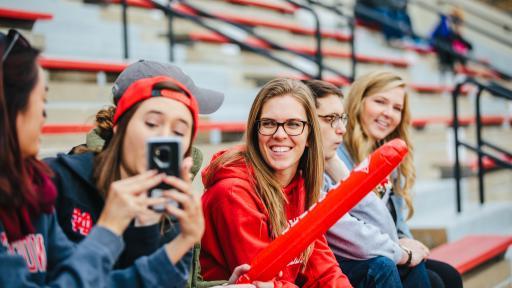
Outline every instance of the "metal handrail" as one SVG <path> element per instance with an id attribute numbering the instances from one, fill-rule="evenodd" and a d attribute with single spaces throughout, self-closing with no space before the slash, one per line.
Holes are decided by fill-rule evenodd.
<path id="1" fill-rule="evenodd" d="M 177 0 L 182 4 L 191 9 L 200 16 L 191 15 L 184 13 L 172 8 L 171 4 L 172 0 L 169 1 L 168 7 L 154 0 L 144 0 L 156 9 L 161 11 L 168 16 L 169 22 L 169 30 L 168 34 L 170 49 L 170 60 L 174 61 L 173 45 L 174 47 L 174 35 L 172 21 L 174 16 L 189 20 L 206 29 L 222 36 L 243 49 L 250 51 L 298 72 L 309 78 L 317 78 L 322 76 L 322 71 L 328 71 L 338 76 L 347 79 L 351 78 L 334 68 L 324 64 L 321 53 L 319 58 L 319 51 L 321 52 L 321 46 L 318 48 L 318 38 L 321 41 L 320 27 L 318 25 L 315 35 L 317 39 L 317 51 L 314 58 L 307 54 L 287 48 L 256 33 L 244 25 L 219 17 L 192 5 L 184 0 Z M 257 39 L 262 43 L 276 50 L 288 52 L 303 58 L 309 61 L 313 61 L 317 64 L 319 73 L 314 75 L 290 63 L 286 60 L 276 56 L 264 49 L 258 48 L 237 39 L 208 24 L 202 20 L 202 17 L 217 20 L 234 26 L 242 30 Z M 123 8 L 123 36 L 124 58 L 128 58 L 128 23 L 126 13 L 128 6 L 126 0 L 122 0 Z M 291 1 L 290 3 L 309 10 L 310 8 Z"/>
<path id="2" fill-rule="evenodd" d="M 184 0 L 178 0 L 183 4 L 199 13 L 201 16 L 221 21 L 227 23 L 243 30 L 243 31 L 264 43 L 273 49 L 288 52 L 303 58 L 309 61 L 316 62 L 319 71 L 325 70 L 344 78 L 349 79 L 346 75 L 340 72 L 336 69 L 323 63 L 320 55 L 320 62 L 314 60 L 316 59 L 304 53 L 303 53 L 289 49 L 269 39 L 258 34 L 253 30 L 248 28 L 242 24 L 237 23 L 228 19 L 220 18 L 213 14 L 199 8 L 191 4 Z M 310 78 L 314 78 L 309 73 L 305 74 Z M 318 55 L 318 45 L 315 53 Z M 317 76 L 321 76 L 320 72 Z M 316 31 L 319 33 L 320 30 Z M 292 5 L 294 4 L 290 2 Z M 321 40 L 321 34 L 320 37 Z M 320 49 L 321 52 L 321 46 Z"/>
<path id="3" fill-rule="evenodd" d="M 322 44 L 322 40 L 320 28 L 320 22 L 318 14 L 311 7 L 304 5 L 301 4 L 293 0 L 284 0 L 287 2 L 310 12 L 313 16 L 315 20 L 315 30 L 316 50 L 315 57 L 318 68 L 317 79 L 322 79 L 323 63 Z"/>
<path id="4" fill-rule="evenodd" d="M 351 35 L 350 39 L 351 55 L 351 72 L 350 81 L 354 81 L 356 74 L 356 69 L 357 61 L 355 47 L 355 18 L 347 15 L 338 7 L 342 6 L 340 4 L 336 5 L 328 5 L 320 1 L 314 0 L 308 0 L 309 5 L 314 5 L 325 9 L 329 11 L 333 12 L 340 17 L 348 21 L 349 28 Z"/>
<path id="5" fill-rule="evenodd" d="M 128 3 L 127 5 L 127 0 L 122 0 L 121 4 L 122 6 L 122 18 L 123 44 L 123 53 L 124 59 L 128 59 L 129 57 L 128 37 L 128 28 L 127 11 Z"/>
<path id="6" fill-rule="evenodd" d="M 215 15 L 199 8 L 196 6 L 191 4 L 184 0 L 179 0 L 180 3 L 193 10 L 202 17 L 208 18 L 224 22 L 234 26 L 240 29 L 272 48 L 276 50 L 288 52 L 303 58 L 309 61 L 315 62 L 322 71 L 325 70 L 344 78 L 349 79 L 349 77 L 334 68 L 324 64 L 318 65 L 314 58 L 302 52 L 292 50 L 285 47 L 258 34 L 244 25 Z M 167 7 L 160 5 L 151 0 L 145 0 L 151 3 L 157 4 L 159 9 L 168 9 L 177 16 L 193 21 L 197 24 L 209 30 L 219 34 L 228 39 L 232 42 L 247 50 L 268 58 L 295 70 L 305 75 L 309 78 L 314 78 L 319 77 L 311 74 L 287 62 L 283 59 L 279 58 L 263 49 L 258 48 L 241 41 L 201 21 L 201 18 L 182 13 L 171 7 Z"/>
<path id="7" fill-rule="evenodd" d="M 174 16 L 189 20 L 195 23 L 200 26 L 226 38 L 231 42 L 238 45 L 243 49 L 245 49 L 274 61 L 282 65 L 299 72 L 307 76 L 307 77 L 314 78 L 315 76 L 294 65 L 289 63 L 285 60 L 275 56 L 265 50 L 245 43 L 223 32 L 204 22 L 201 17 L 187 14 L 181 12 L 171 7 L 167 7 L 155 1 L 151 0 L 146 0 L 147 2 L 152 4 L 155 8 L 162 11 L 167 14 L 173 14 Z M 238 28 L 238 24 L 234 24 L 223 19 L 219 19 L 220 20 L 237 26 Z M 218 18 L 217 18 L 212 15 L 216 20 Z"/>
<path id="8" fill-rule="evenodd" d="M 512 164 L 501 159 L 494 154 L 484 151 L 484 147 L 494 150 L 494 153 L 499 153 L 508 157 L 512 157 L 512 153 L 503 148 L 484 140 L 482 134 L 481 105 L 481 96 L 483 91 L 487 90 L 495 97 L 501 98 L 512 101 L 512 91 L 494 82 L 483 83 L 471 77 L 467 77 L 464 81 L 459 82 L 452 94 L 453 122 L 453 127 L 455 142 L 455 154 L 454 175 L 456 183 L 456 208 L 458 213 L 462 212 L 461 201 L 461 189 L 460 185 L 461 179 L 460 158 L 458 148 L 462 146 L 478 154 L 478 169 L 479 201 L 481 205 L 485 202 L 484 185 L 484 173 L 486 172 L 483 165 L 483 158 L 487 157 L 494 161 L 495 164 L 503 168 L 512 169 Z M 476 129 L 477 145 L 474 146 L 460 140 L 458 130 L 459 126 L 458 111 L 458 103 L 457 99 L 461 91 L 461 87 L 467 83 L 475 85 L 477 88 L 475 109 L 476 119 Z"/>

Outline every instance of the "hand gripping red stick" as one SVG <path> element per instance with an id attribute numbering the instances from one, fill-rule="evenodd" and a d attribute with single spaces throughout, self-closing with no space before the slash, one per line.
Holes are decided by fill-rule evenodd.
<path id="1" fill-rule="evenodd" d="M 395 139 L 379 147 L 352 171 L 348 178 L 335 188 L 330 191 L 325 198 L 312 207 L 300 217 L 298 222 L 273 241 L 253 259 L 250 270 L 239 278 L 237 283 L 241 284 L 256 281 L 269 281 L 277 275 L 291 261 L 309 246 L 312 242 L 323 234 L 380 183 L 397 167 L 408 152 L 405 142 L 399 139 Z"/>

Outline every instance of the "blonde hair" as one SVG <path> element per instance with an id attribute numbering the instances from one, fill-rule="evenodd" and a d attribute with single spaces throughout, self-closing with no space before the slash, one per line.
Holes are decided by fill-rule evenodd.
<path id="1" fill-rule="evenodd" d="M 310 90 L 306 85 L 297 80 L 279 78 L 268 82 L 257 95 L 252 105 L 248 118 L 245 137 L 246 143 L 244 149 L 231 150 L 213 161 L 205 175 L 205 188 L 211 187 L 215 172 L 223 166 L 239 161 L 243 161 L 254 170 L 254 185 L 259 196 L 266 208 L 269 216 L 271 238 L 277 238 L 288 226 L 286 214 L 284 207 L 287 201 L 280 184 L 276 178 L 273 170 L 265 161 L 258 145 L 258 128 L 257 121 L 260 117 L 263 106 L 269 100 L 275 97 L 291 96 L 301 104 L 306 112 L 309 130 L 307 141 L 308 145 L 299 161 L 299 169 L 302 173 L 306 194 L 305 211 L 318 201 L 323 177 L 324 164 L 320 130 L 316 114 L 316 110 Z M 305 266 L 313 247 L 311 246 L 300 255 Z"/>
<path id="2" fill-rule="evenodd" d="M 357 79 L 352 85 L 349 94 L 345 101 L 346 111 L 349 111 L 349 119 L 347 127 L 347 131 L 344 137 L 344 143 L 348 151 L 355 163 L 359 163 L 380 145 L 392 139 L 399 138 L 405 141 L 410 151 L 398 168 L 398 175 L 396 179 L 393 179 L 393 189 L 399 195 L 404 198 L 408 209 L 408 219 L 413 216 L 414 210 L 410 191 L 415 181 L 416 175 L 415 168 L 413 164 L 413 146 L 410 137 L 410 131 L 411 116 L 407 89 L 405 92 L 404 102 L 402 111 L 401 120 L 396 129 L 379 142 L 367 136 L 361 124 L 361 115 L 364 102 L 366 97 L 398 87 L 406 88 L 406 85 L 402 78 L 392 73 L 379 71 L 366 74 Z"/>

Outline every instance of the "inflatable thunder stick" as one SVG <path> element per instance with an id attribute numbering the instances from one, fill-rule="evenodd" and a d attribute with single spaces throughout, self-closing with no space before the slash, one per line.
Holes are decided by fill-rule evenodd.
<path id="1" fill-rule="evenodd" d="M 397 167 L 408 152 L 405 142 L 399 139 L 395 139 L 383 145 L 371 154 L 354 169 L 346 180 L 330 191 L 324 199 L 320 201 L 301 216 L 298 222 L 273 241 L 253 259 L 250 270 L 239 278 L 237 283 L 250 283 L 254 281 L 268 281 L 277 276 L 279 272 L 291 261 L 307 248 L 311 243 L 322 235 L 346 213 L 350 210 L 382 181 Z"/>

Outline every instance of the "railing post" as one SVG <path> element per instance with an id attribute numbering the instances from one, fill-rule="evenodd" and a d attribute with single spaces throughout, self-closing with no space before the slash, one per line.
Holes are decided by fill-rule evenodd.
<path id="1" fill-rule="evenodd" d="M 319 80 L 322 80 L 323 69 L 323 65 L 322 44 L 322 38 L 320 28 L 320 21 L 317 13 L 311 7 L 311 10 L 310 10 L 313 15 L 315 19 L 315 27 L 316 47 L 316 60 L 318 68 L 318 71 L 317 76 Z"/>
<path id="2" fill-rule="evenodd" d="M 123 55 L 124 59 L 128 59 L 129 57 L 128 37 L 128 32 L 127 13 L 128 6 L 127 4 L 127 0 L 122 0 L 122 15 L 123 43 Z"/>
<path id="3" fill-rule="evenodd" d="M 454 144 L 455 148 L 454 152 L 455 156 L 454 171 L 454 175 L 456 186 L 456 205 L 457 213 L 460 213 L 462 211 L 461 202 L 461 189 L 460 185 L 461 177 L 459 154 L 459 149 L 458 151 L 459 143 L 459 139 L 458 130 L 459 126 L 458 117 L 458 103 L 457 99 L 462 83 L 458 83 L 456 87 L 452 93 L 453 123 L 452 123 L 454 134 L 453 132 L 454 138 Z"/>
<path id="4" fill-rule="evenodd" d="M 165 12 L 168 17 L 168 31 L 169 51 L 169 58 L 170 62 L 174 62 L 175 58 L 174 52 L 175 42 L 173 27 L 173 21 L 174 17 L 172 13 Z M 169 7 L 171 7 L 173 0 L 169 0 Z"/>
<path id="5" fill-rule="evenodd" d="M 483 144 L 481 132 L 482 127 L 481 120 L 481 111 L 480 107 L 481 101 L 481 96 L 483 89 L 479 84 L 478 89 L 479 89 L 476 96 L 476 129 L 477 143 L 478 165 L 478 174 L 479 194 L 479 198 L 480 204 L 484 204 L 485 200 L 484 189 L 484 174 L 485 172 L 483 164 L 483 157 L 482 148 Z"/>
<path id="6" fill-rule="evenodd" d="M 315 58 L 318 69 L 317 75 L 316 79 L 322 80 L 323 66 L 323 58 L 321 44 L 322 40 L 320 22 L 318 15 L 314 9 L 308 6 L 299 3 L 293 0 L 285 0 L 289 3 L 296 6 L 306 10 L 310 12 L 313 16 L 315 20 L 315 33 L 316 47 Z M 307 2 L 311 5 L 312 4 L 312 0 Z"/>
<path id="7" fill-rule="evenodd" d="M 355 81 L 356 73 L 356 68 L 357 62 L 355 44 L 355 30 L 356 22 L 355 17 L 354 17 L 349 20 L 349 24 L 351 36 L 350 42 L 351 52 L 351 81 Z"/>

